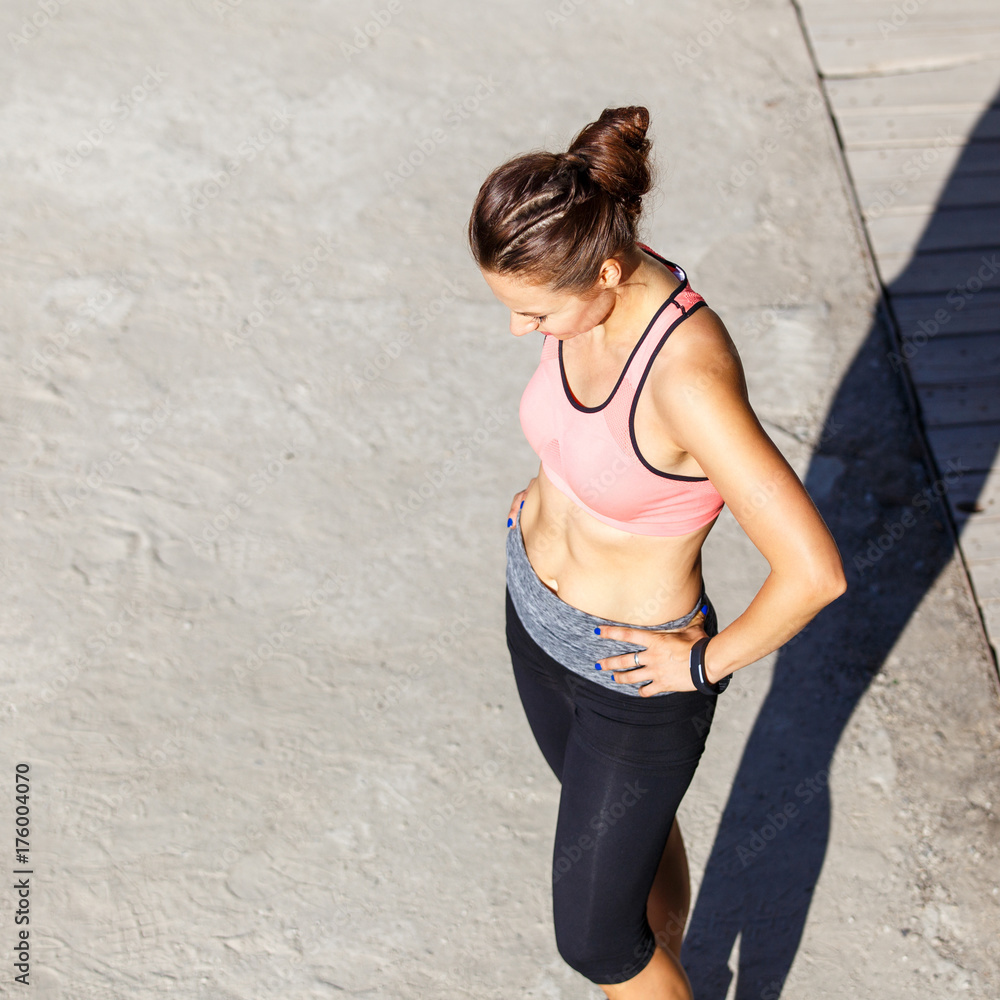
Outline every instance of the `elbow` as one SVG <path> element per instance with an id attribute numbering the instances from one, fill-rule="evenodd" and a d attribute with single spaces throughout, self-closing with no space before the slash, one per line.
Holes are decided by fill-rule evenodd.
<path id="1" fill-rule="evenodd" d="M 847 581 L 842 566 L 838 566 L 836 574 L 832 576 L 828 584 L 825 604 L 829 604 L 843 595 L 847 589 Z"/>
<path id="2" fill-rule="evenodd" d="M 800 560 L 793 573 L 789 575 L 788 581 L 804 611 L 808 609 L 814 615 L 844 594 L 847 588 L 847 582 L 842 562 L 838 552 L 834 552 L 822 558 L 814 557 Z"/>
<path id="3" fill-rule="evenodd" d="M 816 605 L 818 610 L 833 602 L 845 593 L 847 589 L 847 581 L 839 555 L 834 561 L 816 569 L 810 576 L 808 590 Z"/>

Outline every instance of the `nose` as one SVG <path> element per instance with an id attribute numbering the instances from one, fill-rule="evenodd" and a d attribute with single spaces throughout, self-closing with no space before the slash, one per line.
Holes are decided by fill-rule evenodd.
<path id="1" fill-rule="evenodd" d="M 522 316 L 512 313 L 510 323 L 510 332 L 515 336 L 522 336 L 527 334 L 538 328 L 539 324 L 536 319 Z"/>

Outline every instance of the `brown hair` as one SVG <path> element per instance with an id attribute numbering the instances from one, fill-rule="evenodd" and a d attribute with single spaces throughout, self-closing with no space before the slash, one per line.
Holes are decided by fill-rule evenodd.
<path id="1" fill-rule="evenodd" d="M 604 110 L 599 119 L 583 128 L 564 153 L 534 152 L 515 157 L 491 172 L 480 189 L 469 221 L 468 236 L 474 259 L 481 269 L 499 274 L 516 275 L 559 291 L 582 294 L 596 283 L 603 260 L 629 250 L 635 243 L 642 198 L 652 187 L 652 174 L 647 160 L 651 144 L 646 137 L 650 117 L 646 107 L 634 106 Z"/>

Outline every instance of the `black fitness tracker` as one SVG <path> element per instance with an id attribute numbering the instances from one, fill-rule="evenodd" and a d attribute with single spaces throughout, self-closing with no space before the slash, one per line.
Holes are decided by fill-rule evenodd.
<path id="1" fill-rule="evenodd" d="M 705 671 L 704 652 L 709 642 L 709 637 L 700 638 L 691 648 L 690 655 L 690 666 L 691 678 L 696 690 L 704 694 L 718 695 L 724 691 L 729 683 L 731 675 L 727 675 L 714 684 L 708 682 Z"/>

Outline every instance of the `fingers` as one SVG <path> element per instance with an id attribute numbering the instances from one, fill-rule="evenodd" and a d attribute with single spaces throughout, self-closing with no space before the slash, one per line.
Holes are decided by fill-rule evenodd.
<path id="1" fill-rule="evenodd" d="M 510 508 L 508 516 L 508 527 L 512 527 L 515 522 L 518 510 L 523 504 L 526 491 L 522 491 L 521 493 L 516 494 Z"/>
<path id="2" fill-rule="evenodd" d="M 615 679 L 633 683 L 638 681 L 651 679 L 651 674 L 641 674 L 641 670 L 648 669 L 648 664 L 643 663 L 644 651 L 639 651 L 639 665 L 636 664 L 633 652 L 617 655 L 595 663 L 595 669 L 599 669 L 610 674 Z"/>
<path id="3" fill-rule="evenodd" d="M 690 625 L 681 630 L 665 632 L 633 629 L 622 626 L 602 626 L 594 632 L 604 638 L 616 639 L 646 647 L 637 651 L 609 656 L 595 662 L 595 670 L 603 671 L 618 683 L 624 685 L 642 685 L 638 691 L 644 696 L 671 691 L 693 690 L 689 672 L 689 657 L 691 644 L 705 632 L 702 627 Z"/>
<path id="4" fill-rule="evenodd" d="M 522 507 L 531 485 L 535 480 L 533 479 L 527 488 L 521 491 L 514 496 L 508 515 L 508 528 L 513 527 L 518 510 Z"/>

